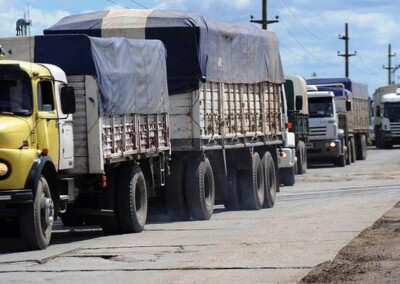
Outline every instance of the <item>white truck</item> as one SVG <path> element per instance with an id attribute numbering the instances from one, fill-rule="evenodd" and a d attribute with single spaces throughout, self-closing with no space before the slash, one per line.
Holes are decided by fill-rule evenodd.
<path id="1" fill-rule="evenodd" d="M 295 142 L 295 134 L 289 130 L 292 126 L 289 120 L 289 113 L 286 92 L 284 87 L 282 90 L 282 113 L 283 125 L 286 125 L 283 133 L 284 139 L 283 138 L 284 143 L 282 147 L 278 149 L 278 159 L 279 179 L 280 183 L 286 186 L 293 186 L 295 183 L 295 176 L 297 169 L 296 145 Z"/>
<path id="2" fill-rule="evenodd" d="M 294 133 L 295 139 L 295 152 L 297 160 L 296 169 L 296 173 L 301 175 L 307 172 L 307 151 L 306 146 L 309 141 L 309 116 L 308 107 L 307 84 L 304 78 L 296 75 L 285 74 L 285 91 L 287 102 L 289 129 L 290 132 Z"/>
<path id="3" fill-rule="evenodd" d="M 78 224 L 93 215 L 106 233 L 126 233 L 141 232 L 146 222 L 148 198 L 154 198 L 164 186 L 170 151 L 168 94 L 166 71 L 166 50 L 160 41 L 91 38 L 82 35 L 0 38 L 3 48 L 14 50 L 8 57 L 20 60 L 0 60 L 0 222 L 1 232 L 18 228 L 28 249 L 45 249 L 50 243 L 53 222 L 60 215 L 65 224 Z"/>
<path id="4" fill-rule="evenodd" d="M 376 90 L 373 96 L 373 126 L 374 130 L 376 147 L 381 148 L 390 148 L 396 144 L 400 144 L 400 84 L 389 85 L 381 87 Z"/>
<path id="5" fill-rule="evenodd" d="M 209 20 L 196 13 L 180 11 L 132 10 L 111 10 L 65 17 L 57 23 L 43 32 L 47 34 L 57 34 L 80 33 L 101 37 L 120 36 L 130 38 L 160 39 L 167 48 L 167 69 L 170 100 L 170 127 L 172 151 L 171 174 L 167 181 L 165 196 L 168 210 L 174 219 L 210 219 L 215 204 L 224 204 L 226 208 L 234 210 L 246 209 L 255 210 L 274 205 L 276 192 L 279 188 L 277 158 L 278 149 L 283 145 L 283 130 L 281 90 L 284 80 L 277 39 L 273 33 L 249 26 L 241 26 Z"/>
<path id="6" fill-rule="evenodd" d="M 338 150 L 331 146 L 336 143 L 314 144 L 310 144 L 310 149 L 308 149 L 309 158 L 324 160 L 323 156 L 331 156 L 335 151 L 337 155 L 336 164 L 343 166 L 342 157 L 342 152 L 345 154 L 344 158 L 347 165 L 349 165 L 357 160 L 362 160 L 366 159 L 367 153 L 367 138 L 369 134 L 369 107 L 368 88 L 366 84 L 355 82 L 347 78 L 315 78 L 307 80 L 307 84 L 317 86 L 318 91 L 332 92 L 335 104 L 335 113 L 330 103 L 325 110 L 325 115 L 333 117 L 335 119 L 321 119 L 321 124 L 315 125 L 311 125 L 311 118 L 315 118 L 320 115 L 316 109 L 312 115 L 311 112 L 310 100 L 309 99 L 310 116 L 310 142 L 316 139 L 315 136 L 320 136 L 321 139 L 325 134 L 330 139 L 334 138 L 340 140 L 339 135 L 343 130 L 344 139 L 343 150 Z M 316 95 L 312 95 L 312 101 L 317 102 Z M 318 107 L 322 108 L 325 106 L 321 105 Z M 323 108 L 318 111 L 322 112 Z"/>
<path id="7" fill-rule="evenodd" d="M 310 131 L 309 142 L 307 145 L 308 160 L 327 161 L 333 162 L 336 166 L 343 167 L 346 165 L 346 155 L 347 149 L 344 138 L 344 130 L 339 128 L 339 121 L 336 108 L 334 93 L 330 91 L 318 91 L 317 89 L 309 88 L 308 96 L 309 114 L 309 123 Z"/>

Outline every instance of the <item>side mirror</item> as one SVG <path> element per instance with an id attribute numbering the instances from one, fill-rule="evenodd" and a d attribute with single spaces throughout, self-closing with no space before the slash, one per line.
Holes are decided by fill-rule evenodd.
<path id="1" fill-rule="evenodd" d="M 61 89 L 60 98 L 61 104 L 61 108 L 64 114 L 71 114 L 75 113 L 76 109 L 75 102 L 75 97 L 74 88 L 70 86 L 63 86 Z"/>
<path id="2" fill-rule="evenodd" d="M 376 116 L 379 117 L 381 116 L 381 113 L 380 106 L 376 106 Z"/>
<path id="3" fill-rule="evenodd" d="M 303 109 L 303 97 L 299 96 L 296 96 L 296 100 L 295 102 L 296 106 L 296 110 L 300 111 L 301 110 Z"/>
<path id="4" fill-rule="evenodd" d="M 346 103 L 346 111 L 351 111 L 352 109 L 352 105 L 351 101 L 347 100 Z"/>

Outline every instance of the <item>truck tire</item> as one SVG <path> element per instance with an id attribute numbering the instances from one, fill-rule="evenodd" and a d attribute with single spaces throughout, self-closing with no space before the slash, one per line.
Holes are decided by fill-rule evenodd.
<path id="1" fill-rule="evenodd" d="M 239 176 L 240 190 L 244 209 L 251 210 L 260 210 L 263 206 L 265 196 L 264 181 L 264 172 L 261 160 L 258 153 L 253 153 L 250 170 L 239 171 Z"/>
<path id="2" fill-rule="evenodd" d="M 357 160 L 365 160 L 367 157 L 367 140 L 365 135 L 361 135 L 360 138 L 359 144 L 357 150 L 357 154 L 356 156 Z"/>
<path id="3" fill-rule="evenodd" d="M 348 140 L 347 145 L 347 149 L 345 157 L 345 163 L 346 165 L 350 165 L 351 163 L 352 147 L 350 140 Z"/>
<path id="4" fill-rule="evenodd" d="M 224 205 L 226 210 L 230 210 L 234 211 L 241 210 L 242 206 L 240 198 L 240 194 L 239 190 L 237 173 L 236 168 L 231 167 L 233 168 L 228 169 L 227 180 L 227 189 L 228 199 L 224 201 Z"/>
<path id="5" fill-rule="evenodd" d="M 335 165 L 339 167 L 345 167 L 346 165 L 346 154 L 344 154 L 336 158 Z"/>
<path id="6" fill-rule="evenodd" d="M 171 162 L 170 166 L 171 174 L 166 178 L 165 197 L 166 205 L 168 214 L 171 219 L 175 221 L 179 221 L 188 220 L 190 217 L 189 209 L 188 208 L 185 190 L 185 185 L 186 169 L 187 165 L 185 159 L 180 157 L 174 157 Z"/>
<path id="7" fill-rule="evenodd" d="M 113 216 L 98 216 L 99 222 L 104 234 L 108 235 L 121 234 L 122 232 L 119 224 L 118 217 L 118 211 L 116 199 L 117 179 L 117 171 L 118 167 L 110 170 L 107 175 L 107 189 L 101 192 L 99 196 L 99 209 L 113 210 Z"/>
<path id="8" fill-rule="evenodd" d="M 21 236 L 26 247 L 33 250 L 46 249 L 50 242 L 52 231 L 52 227 L 55 215 L 54 205 L 51 197 L 50 188 L 46 179 L 42 174 L 38 181 L 34 192 L 33 203 L 31 204 L 24 204 L 20 206 L 19 218 Z"/>
<path id="9" fill-rule="evenodd" d="M 270 153 L 271 152 L 266 152 L 263 157 L 262 161 L 264 174 L 264 189 L 265 193 L 264 196 L 263 208 L 271 208 L 274 206 L 276 198 L 277 188 L 277 179 L 275 165 L 274 161 Z"/>
<path id="10" fill-rule="evenodd" d="M 356 160 L 357 149 L 356 146 L 355 139 L 354 137 L 350 139 L 351 143 L 352 150 L 351 155 L 351 161 L 353 164 Z"/>
<path id="11" fill-rule="evenodd" d="M 303 141 L 299 141 L 296 147 L 297 165 L 297 169 L 296 174 L 297 174 L 301 175 L 306 173 L 307 165 L 307 156 L 306 149 L 305 145 Z"/>
<path id="12" fill-rule="evenodd" d="M 291 168 L 283 168 L 279 169 L 280 173 L 281 181 L 282 184 L 286 186 L 293 186 L 295 183 L 295 172 L 294 167 L 289 167 Z"/>
<path id="13" fill-rule="evenodd" d="M 118 177 L 119 179 L 117 191 L 117 215 L 122 233 L 138 233 L 143 231 L 146 222 L 148 205 L 147 198 L 147 192 L 145 178 L 139 166 L 137 165 L 125 165 L 120 167 L 120 169 Z"/>
<path id="14" fill-rule="evenodd" d="M 207 220 L 211 218 L 213 212 L 215 201 L 215 187 L 213 173 L 211 165 L 207 158 L 199 159 L 195 158 L 188 161 L 188 165 L 186 179 L 186 194 L 189 208 L 191 216 L 194 220 Z"/>

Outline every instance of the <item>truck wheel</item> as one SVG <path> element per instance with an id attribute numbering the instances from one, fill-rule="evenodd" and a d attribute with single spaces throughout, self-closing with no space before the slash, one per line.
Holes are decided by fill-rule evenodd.
<path id="1" fill-rule="evenodd" d="M 232 167 L 231 169 L 228 169 L 227 180 L 227 188 L 228 198 L 224 203 L 226 210 L 232 210 L 236 211 L 242 209 L 238 184 L 237 172 L 235 168 Z"/>
<path id="2" fill-rule="evenodd" d="M 123 233 L 138 233 L 143 231 L 146 222 L 148 205 L 147 200 L 147 192 L 145 178 L 139 166 L 137 165 L 126 165 L 121 167 L 119 174 L 119 179 L 117 191 L 117 214 L 120 226 Z"/>
<path id="3" fill-rule="evenodd" d="M 297 174 L 301 175 L 306 173 L 307 165 L 307 158 L 306 149 L 305 145 L 303 141 L 299 141 L 296 147 L 297 165 L 297 169 L 296 174 Z"/>
<path id="4" fill-rule="evenodd" d="M 260 157 L 258 153 L 254 153 L 251 162 L 251 170 L 240 171 L 239 174 L 240 191 L 242 195 L 243 205 L 245 209 L 250 210 L 260 210 L 263 205 L 265 195 L 264 184 L 264 172 Z"/>
<path id="5" fill-rule="evenodd" d="M 276 198 L 277 186 L 277 179 L 275 166 L 274 161 L 270 153 L 271 152 L 266 152 L 263 157 L 262 161 L 264 173 L 264 189 L 265 193 L 264 197 L 263 208 L 271 208 L 274 206 Z"/>
<path id="6" fill-rule="evenodd" d="M 49 245 L 52 232 L 52 227 L 55 215 L 54 205 L 52 200 L 49 186 L 45 177 L 40 175 L 34 194 L 34 199 L 32 204 L 25 204 L 20 206 L 19 219 L 20 217 L 20 230 L 22 238 L 27 248 L 35 250 L 44 249 Z"/>
<path id="7" fill-rule="evenodd" d="M 166 205 L 168 214 L 172 220 L 181 221 L 189 219 L 190 215 L 187 203 L 185 192 L 185 186 L 186 168 L 187 166 L 185 158 L 177 157 L 172 159 L 170 167 L 171 169 L 171 174 L 166 178 L 165 197 Z"/>
<path id="8" fill-rule="evenodd" d="M 122 233 L 119 223 L 117 215 L 118 210 L 116 202 L 117 175 L 117 168 L 110 170 L 107 175 L 107 186 L 106 190 L 101 192 L 99 196 L 99 208 L 104 209 L 113 210 L 113 216 L 98 216 L 99 222 L 105 235 L 111 235 L 118 234 Z"/>
<path id="9" fill-rule="evenodd" d="M 335 165 L 339 167 L 345 167 L 346 163 L 346 154 L 344 154 L 336 158 Z"/>
<path id="10" fill-rule="evenodd" d="M 355 142 L 355 138 L 354 137 L 350 140 L 351 142 L 352 151 L 351 154 L 351 161 L 353 164 L 356 160 L 356 151 L 357 151 Z"/>
<path id="11" fill-rule="evenodd" d="M 286 186 L 293 186 L 295 183 L 295 174 L 294 167 L 289 167 L 291 168 L 282 168 L 279 170 L 281 174 L 282 181 L 281 183 Z"/>
<path id="12" fill-rule="evenodd" d="M 350 165 L 351 163 L 352 147 L 350 140 L 348 140 L 347 145 L 347 151 L 345 157 L 345 161 L 346 165 Z"/>
<path id="13" fill-rule="evenodd" d="M 192 218 L 196 220 L 207 220 L 211 218 L 213 212 L 215 201 L 215 187 L 213 173 L 211 165 L 208 159 L 206 158 L 201 160 L 193 159 L 188 161 L 189 164 L 187 169 L 186 182 L 186 194 L 189 208 Z"/>
<path id="14" fill-rule="evenodd" d="M 365 160 L 367 157 L 367 140 L 365 135 L 361 135 L 361 160 Z"/>

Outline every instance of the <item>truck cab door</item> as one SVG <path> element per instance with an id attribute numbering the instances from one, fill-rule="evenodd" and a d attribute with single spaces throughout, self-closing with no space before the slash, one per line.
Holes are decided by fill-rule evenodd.
<path id="1" fill-rule="evenodd" d="M 52 81 L 48 80 L 40 80 L 37 85 L 37 105 L 38 109 L 37 124 L 37 141 L 38 149 L 43 151 L 43 153 L 47 152 L 47 154 L 51 159 L 56 167 L 58 167 L 59 161 L 59 151 L 60 147 L 59 142 L 59 137 L 57 113 L 54 94 Z"/>

